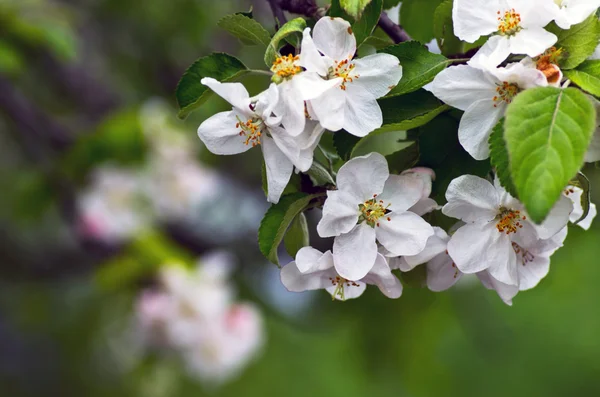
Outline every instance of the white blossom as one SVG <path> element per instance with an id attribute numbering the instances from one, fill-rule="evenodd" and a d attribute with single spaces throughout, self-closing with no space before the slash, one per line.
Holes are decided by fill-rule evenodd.
<path id="1" fill-rule="evenodd" d="M 390 175 L 387 162 L 381 154 L 372 153 L 368 155 L 354 158 L 341 167 L 337 175 L 337 190 L 329 190 L 323 209 L 323 216 L 317 226 L 317 231 L 321 237 L 334 237 L 333 254 L 335 269 L 343 278 L 354 281 L 362 279 L 374 265 L 378 251 L 376 240 L 393 256 L 414 255 L 422 251 L 429 236 L 433 235 L 433 228 L 419 216 L 408 210 L 422 199 L 424 183 L 423 179 L 409 175 Z"/>
<path id="2" fill-rule="evenodd" d="M 511 54 L 524 54 L 534 57 L 540 55 L 557 41 L 557 37 L 543 28 L 555 18 L 556 6 L 551 0 L 454 0 L 452 16 L 454 27 L 454 33 L 462 40 L 473 43 L 482 36 L 492 35 L 472 61 L 489 68 L 498 66 Z"/>
<path id="3" fill-rule="evenodd" d="M 279 100 L 279 91 L 274 83 L 255 99 L 250 98 L 248 93 L 241 83 L 221 83 L 211 78 L 205 78 L 200 81 L 233 105 L 232 110 L 216 114 L 203 122 L 198 129 L 198 135 L 212 153 L 224 155 L 238 154 L 260 145 L 264 156 L 267 176 L 268 200 L 273 203 L 277 203 L 292 174 L 294 166 L 304 172 L 311 168 L 313 158 L 313 152 L 324 130 L 317 122 L 307 121 L 303 132 L 297 136 L 293 136 L 280 126 L 281 118 L 273 115 L 273 111 Z"/>
<path id="4" fill-rule="evenodd" d="M 595 204 L 590 202 L 589 205 L 589 211 L 586 217 L 580 221 L 579 220 L 583 216 L 584 210 L 581 199 L 584 192 L 580 187 L 574 186 L 567 186 L 563 194 L 572 201 L 573 205 L 573 211 L 570 216 L 570 222 L 574 223 L 578 221 L 577 225 L 586 230 L 590 228 L 593 221 L 597 214 L 597 209 Z"/>
<path id="5" fill-rule="evenodd" d="M 503 116 L 507 107 L 518 93 L 525 89 L 540 86 L 547 86 L 547 80 L 543 73 L 534 67 L 528 67 L 519 63 L 514 63 L 505 68 L 495 68 L 491 70 L 485 70 L 466 65 L 460 65 L 448 68 L 437 75 L 433 82 L 424 87 L 445 103 L 465 112 L 461 119 L 458 134 L 460 143 L 471 156 L 478 160 L 483 160 L 489 157 L 489 149 L 488 140 L 493 128 Z"/>
<path id="6" fill-rule="evenodd" d="M 334 299 L 343 300 L 357 298 L 364 292 L 367 284 L 377 286 L 383 294 L 390 298 L 397 298 L 401 296 L 402 286 L 398 279 L 393 275 L 384 256 L 378 253 L 374 264 L 366 275 L 359 280 L 353 281 L 340 276 L 334 266 L 334 257 L 330 250 L 323 253 L 311 247 L 304 247 L 298 251 L 295 260 L 282 268 L 281 273 L 281 281 L 289 291 L 298 292 L 310 290 L 325 289 Z"/>
<path id="7" fill-rule="evenodd" d="M 559 27 L 563 29 L 570 29 L 572 25 L 578 24 L 584 21 L 600 7 L 600 0 L 554 0 L 555 6 L 555 15 L 554 20 Z"/>
<path id="8" fill-rule="evenodd" d="M 402 76 L 402 70 L 398 58 L 389 54 L 375 54 L 359 59 L 353 59 L 356 51 L 356 40 L 349 23 L 341 18 L 321 18 L 314 26 L 312 39 L 310 35 L 310 28 L 305 29 L 301 46 L 300 65 L 306 69 L 305 79 L 310 79 L 311 84 L 304 84 L 299 87 L 304 98 L 310 97 L 317 91 L 323 93 L 310 100 L 309 114 L 325 128 L 331 131 L 345 130 L 354 135 L 361 137 L 380 127 L 383 121 L 381 110 L 376 99 L 385 95 L 399 82 Z"/>
<path id="9" fill-rule="evenodd" d="M 494 185 L 486 180 L 473 175 L 464 175 L 453 180 L 447 189 L 446 196 L 448 203 L 441 209 L 445 215 L 459 219 L 466 223 L 452 235 L 447 248 L 458 269 L 464 273 L 476 273 L 486 270 L 497 280 L 505 284 L 519 285 L 517 267 L 517 256 L 513 248 L 513 244 L 523 247 L 532 247 L 539 240 L 549 239 L 565 227 L 573 208 L 571 201 L 563 195 L 540 226 L 531 222 L 520 202 L 509 195 L 498 183 Z"/>

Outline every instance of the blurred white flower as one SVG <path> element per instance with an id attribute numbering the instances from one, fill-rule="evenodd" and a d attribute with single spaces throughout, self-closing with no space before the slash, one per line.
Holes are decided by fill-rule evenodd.
<path id="1" fill-rule="evenodd" d="M 555 6 L 555 15 L 554 20 L 559 27 L 563 29 L 570 29 L 572 25 L 578 24 L 584 21 L 591 15 L 596 12 L 600 5 L 600 0 L 554 0 Z"/>
<path id="2" fill-rule="evenodd" d="M 567 186 L 563 194 L 570 199 L 573 203 L 573 211 L 570 216 L 569 220 L 573 223 L 577 222 L 583 215 L 584 211 L 581 199 L 584 192 L 580 187 L 574 186 Z M 579 226 L 585 230 L 588 230 L 597 214 L 597 209 L 595 203 L 590 203 L 588 215 L 577 224 Z"/>

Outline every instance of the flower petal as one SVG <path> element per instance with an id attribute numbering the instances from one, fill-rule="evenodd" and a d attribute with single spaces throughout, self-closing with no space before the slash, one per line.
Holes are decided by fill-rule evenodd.
<path id="1" fill-rule="evenodd" d="M 278 203 L 282 193 L 289 181 L 293 171 L 293 164 L 277 146 L 272 138 L 263 135 L 261 146 L 265 162 L 267 180 L 268 196 L 267 198 L 270 203 Z"/>
<path id="2" fill-rule="evenodd" d="M 202 84 L 208 86 L 211 90 L 231 104 L 233 106 L 241 111 L 246 115 L 251 115 L 252 112 L 249 106 L 250 104 L 249 94 L 245 87 L 240 83 L 222 83 L 213 78 L 206 77 L 200 80 Z"/>
<path id="3" fill-rule="evenodd" d="M 310 290 L 324 289 L 331 286 L 331 278 L 335 278 L 337 275 L 333 268 L 325 271 L 318 271 L 310 273 L 303 273 L 299 271 L 296 262 L 291 262 L 281 269 L 280 276 L 282 283 L 289 291 L 296 292 L 300 292 Z"/>
<path id="4" fill-rule="evenodd" d="M 323 207 L 322 217 L 317 226 L 317 231 L 320 237 L 324 238 L 338 236 L 342 234 L 350 232 L 356 225 L 360 214 L 359 208 L 355 198 L 351 195 L 343 191 L 338 190 L 336 191 L 327 191 L 327 198 Z"/>
<path id="5" fill-rule="evenodd" d="M 458 270 L 451 257 L 444 252 L 431 259 L 427 264 L 427 286 L 431 291 L 438 292 L 446 290 L 451 287 L 462 277 L 463 273 Z"/>
<path id="6" fill-rule="evenodd" d="M 425 248 L 427 241 L 434 233 L 433 228 L 424 220 L 419 216 L 411 212 L 397 213 L 391 212 L 387 217 L 380 220 L 379 225 L 375 230 L 378 241 L 390 252 L 397 256 L 402 256 L 415 255 L 419 253 Z"/>
<path id="7" fill-rule="evenodd" d="M 595 204 L 591 203 L 590 202 L 590 207 L 589 212 L 587 217 L 580 221 L 577 225 L 584 229 L 585 230 L 589 230 L 593 221 L 597 214 L 597 208 Z"/>
<path id="8" fill-rule="evenodd" d="M 449 240 L 449 237 L 445 231 L 438 227 L 433 227 L 435 234 L 428 238 L 425 248 L 420 253 L 410 256 L 404 256 L 405 261 L 412 267 L 425 263 L 431 260 L 435 257 L 446 252 L 447 244 Z"/>
<path id="9" fill-rule="evenodd" d="M 298 269 L 301 273 L 310 273 L 318 271 L 322 271 L 333 268 L 333 258 L 330 250 L 324 253 L 312 247 L 308 246 L 300 249 L 296 255 L 295 261 Z"/>
<path id="10" fill-rule="evenodd" d="M 326 291 L 330 293 L 332 296 L 334 298 L 341 301 L 345 301 L 349 299 L 354 299 L 359 297 L 363 294 L 366 289 L 366 284 L 359 281 L 348 284 L 347 282 L 343 287 L 343 290 L 339 290 L 337 285 L 330 286 L 326 288 Z M 343 296 L 340 294 L 343 293 Z"/>
<path id="11" fill-rule="evenodd" d="M 341 78 L 337 78 L 326 80 L 321 77 L 316 73 L 307 71 L 299 74 L 293 77 L 292 82 L 296 91 L 300 93 L 301 99 L 306 101 L 314 99 L 320 96 L 329 90 L 338 88 L 341 84 L 343 80 Z"/>
<path id="12" fill-rule="evenodd" d="M 470 66 L 484 70 L 492 70 L 502 63 L 510 54 L 510 39 L 506 36 L 495 35 L 489 38 L 486 42 L 473 57 L 468 63 Z"/>
<path id="13" fill-rule="evenodd" d="M 362 281 L 368 284 L 376 285 L 384 295 L 390 298 L 395 299 L 401 296 L 403 289 L 402 285 L 396 276 L 391 271 L 385 258 L 380 254 L 378 254 L 374 266 Z"/>
<path id="14" fill-rule="evenodd" d="M 346 95 L 343 127 L 347 132 L 358 137 L 363 137 L 367 135 L 371 132 L 382 126 L 383 118 L 380 106 L 375 99 L 366 98 L 369 94 L 362 88 L 355 86 L 347 86 Z"/>
<path id="15" fill-rule="evenodd" d="M 521 30 L 509 41 L 510 47 L 510 53 L 517 54 L 525 54 L 531 57 L 535 57 L 543 53 L 547 49 L 557 42 L 558 38 L 552 33 L 548 32 L 541 27 L 532 27 Z"/>
<path id="16" fill-rule="evenodd" d="M 554 206 L 546 218 L 541 225 L 534 225 L 540 239 L 547 239 L 553 236 L 566 226 L 569 221 L 569 217 L 573 209 L 573 204 L 570 199 L 562 195 L 561 195 L 560 199 Z"/>
<path id="17" fill-rule="evenodd" d="M 381 154 L 374 152 L 368 155 L 356 157 L 350 160 L 339 169 L 336 180 L 338 189 L 354 196 L 356 205 L 361 204 L 366 200 L 372 199 L 373 195 L 382 193 L 386 182 L 389 177 L 389 171 L 387 161 Z"/>
<path id="18" fill-rule="evenodd" d="M 479 37 L 487 35 L 494 32 L 498 29 L 497 11 L 504 9 L 502 2 L 498 0 L 455 0 L 452 12 L 452 19 L 454 23 L 454 34 L 461 39 L 470 43 L 474 43 Z"/>
<path id="19" fill-rule="evenodd" d="M 346 98 L 342 89 L 335 88 L 326 91 L 320 96 L 309 101 L 312 110 L 317 119 L 324 128 L 330 131 L 340 131 L 344 126 L 345 118 Z M 341 82 L 341 79 L 335 79 L 340 82 Z"/>
<path id="20" fill-rule="evenodd" d="M 204 121 L 198 128 L 198 136 L 210 152 L 220 155 L 228 155 L 241 153 L 248 150 L 253 146 L 245 144 L 245 138 L 239 136 L 241 129 L 237 127 L 238 119 L 235 111 L 223 112 L 218 113 Z"/>
<path id="21" fill-rule="evenodd" d="M 517 294 L 519 290 L 517 286 L 504 284 L 493 278 L 487 271 L 483 271 L 476 274 L 482 283 L 486 288 L 491 290 L 495 290 L 499 296 L 507 305 L 512 306 L 512 300 Z"/>
<path id="22" fill-rule="evenodd" d="M 382 193 L 376 198 L 379 200 L 383 200 L 386 205 L 389 204 L 388 210 L 395 212 L 403 212 L 414 206 L 420 201 L 424 187 L 424 182 L 422 179 L 409 175 L 390 175 L 386 182 Z"/>
<path id="23" fill-rule="evenodd" d="M 313 29 L 313 40 L 318 50 L 325 55 L 338 62 L 352 58 L 356 51 L 356 40 L 352 31 L 350 23 L 340 18 L 325 17 L 320 19 L 315 25 Z"/>
<path id="24" fill-rule="evenodd" d="M 296 136 L 303 132 L 306 119 L 304 111 L 304 100 L 297 90 L 294 81 L 297 77 L 295 76 L 293 80 L 285 81 L 278 85 L 280 99 L 273 110 L 274 113 L 281 118 L 281 123 L 287 132 L 292 136 Z"/>
<path id="25" fill-rule="evenodd" d="M 417 202 L 417 203 L 408 210 L 420 216 L 422 216 L 435 210 L 441 209 L 442 207 L 438 205 L 436 201 L 430 198 L 422 199 Z"/>
<path id="26" fill-rule="evenodd" d="M 463 175 L 453 180 L 449 185 L 446 192 L 446 198 L 448 202 L 442 209 L 443 214 L 455 218 L 460 219 L 466 222 L 485 221 L 491 221 L 496 217 L 500 202 L 497 192 L 493 185 L 485 179 L 471 175 Z"/>
<path id="27" fill-rule="evenodd" d="M 348 233 L 339 236 L 335 238 L 333 246 L 333 254 L 335 267 L 339 275 L 349 280 L 361 280 L 372 268 L 377 257 L 377 247 L 375 234 L 375 230 L 364 222 L 355 226 L 353 230 Z"/>
<path id="28" fill-rule="evenodd" d="M 282 151 L 292 164 L 298 168 L 302 172 L 308 171 L 312 165 L 313 161 L 313 152 L 312 148 L 305 150 L 300 149 L 296 139 L 290 135 L 282 127 L 270 127 L 271 136 L 278 148 Z"/>
<path id="29" fill-rule="evenodd" d="M 506 104 L 503 102 L 499 102 L 496 108 L 492 98 L 481 100 L 472 104 L 465 112 L 460 122 L 458 134 L 460 143 L 467 152 L 476 160 L 486 160 L 489 156 L 490 152 L 488 140 L 494 127 L 502 117 Z"/>
<path id="30" fill-rule="evenodd" d="M 306 28 L 303 32 L 303 37 L 301 45 L 301 50 L 298 64 L 303 67 L 309 72 L 314 72 L 323 77 L 327 76 L 329 67 L 332 60 L 324 57 L 320 54 L 310 34 L 310 28 Z"/>
<path id="31" fill-rule="evenodd" d="M 376 99 L 385 95 L 398 84 L 402 76 L 402 68 L 397 57 L 390 54 L 379 53 L 351 61 L 355 66 L 354 71 L 360 76 L 348 85 L 362 86 L 371 95 L 372 99 Z"/>

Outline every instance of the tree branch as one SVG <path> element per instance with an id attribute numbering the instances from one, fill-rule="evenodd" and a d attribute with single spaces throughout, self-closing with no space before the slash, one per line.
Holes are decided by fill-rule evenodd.
<path id="1" fill-rule="evenodd" d="M 402 27 L 392 21 L 384 11 L 380 17 L 378 25 L 395 43 L 400 43 L 412 40 L 411 39 L 410 36 L 406 33 Z"/>
<path id="2" fill-rule="evenodd" d="M 287 22 L 287 19 L 283 11 L 282 6 L 282 0 L 267 0 L 271 8 L 274 18 L 275 16 L 276 22 L 276 27 L 278 30 L 281 26 Z"/>

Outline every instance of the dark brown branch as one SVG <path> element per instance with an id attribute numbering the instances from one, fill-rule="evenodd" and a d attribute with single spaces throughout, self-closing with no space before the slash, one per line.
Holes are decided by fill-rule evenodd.
<path id="1" fill-rule="evenodd" d="M 279 29 L 282 25 L 286 23 L 287 21 L 286 17 L 282 8 L 282 0 L 267 0 L 271 8 L 274 18 L 275 16 L 276 22 L 276 28 Z"/>
<path id="2" fill-rule="evenodd" d="M 395 23 L 389 18 L 385 12 L 383 12 L 380 17 L 378 25 L 395 43 L 400 43 L 412 40 L 411 39 L 410 36 L 404 31 L 402 27 Z"/>

